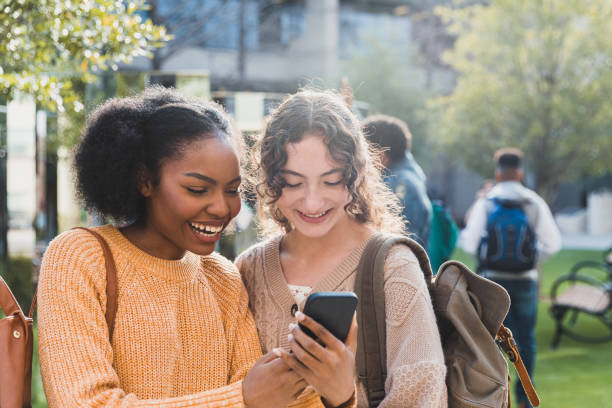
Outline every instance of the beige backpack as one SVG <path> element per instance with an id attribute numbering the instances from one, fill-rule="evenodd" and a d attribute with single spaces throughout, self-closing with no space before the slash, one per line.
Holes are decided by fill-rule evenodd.
<path id="1" fill-rule="evenodd" d="M 429 288 L 441 337 L 447 371 L 446 381 L 449 407 L 510 407 L 510 402 L 508 366 L 500 350 L 504 351 L 517 370 L 520 380 L 532 405 L 538 406 L 540 401 L 530 380 L 510 331 L 502 325 L 511 303 L 507 291 L 499 285 L 474 273 L 458 261 L 448 261 L 441 266 L 434 279 L 426 252 L 417 242 L 403 236 L 387 234 L 377 234 L 370 241 L 364 251 L 358 267 L 355 290 L 360 299 L 357 312 L 359 328 L 357 354 L 357 365 L 359 378 L 367 391 L 370 407 L 377 407 L 385 396 L 384 386 L 386 378 L 386 352 L 384 282 L 384 263 L 391 247 L 396 244 L 406 244 L 417 257 Z"/>

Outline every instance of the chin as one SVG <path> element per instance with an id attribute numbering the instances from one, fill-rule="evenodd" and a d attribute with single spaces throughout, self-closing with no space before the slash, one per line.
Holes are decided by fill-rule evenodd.
<path id="1" fill-rule="evenodd" d="M 333 225 L 325 225 L 313 226 L 309 225 L 303 226 L 305 225 L 301 225 L 294 229 L 302 235 L 309 238 L 321 238 L 328 234 L 332 230 Z"/>
<path id="2" fill-rule="evenodd" d="M 216 244 L 212 244 L 209 248 L 209 246 L 205 246 L 199 245 L 193 248 L 189 249 L 190 252 L 192 252 L 197 255 L 201 256 L 205 256 L 209 255 L 214 252 L 216 248 Z"/>

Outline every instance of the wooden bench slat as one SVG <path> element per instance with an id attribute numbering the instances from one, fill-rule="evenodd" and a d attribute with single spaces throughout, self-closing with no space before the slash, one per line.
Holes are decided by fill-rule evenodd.
<path id="1" fill-rule="evenodd" d="M 601 313 L 607 309 L 610 303 L 610 295 L 605 291 L 597 287 L 581 284 L 575 284 L 570 287 L 553 301 L 554 305 L 567 306 L 584 310 L 591 313 Z"/>

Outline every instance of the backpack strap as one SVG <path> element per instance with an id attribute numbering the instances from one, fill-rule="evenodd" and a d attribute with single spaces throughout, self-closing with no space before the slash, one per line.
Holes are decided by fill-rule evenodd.
<path id="1" fill-rule="evenodd" d="M 117 306 L 118 288 L 117 271 L 112 253 L 105 239 L 100 234 L 93 230 L 83 227 L 75 227 L 72 229 L 82 229 L 92 234 L 99 242 L 102 248 L 105 260 L 106 278 L 107 279 L 106 290 L 107 303 L 105 317 L 109 332 L 109 341 L 112 343 Z M 35 310 L 37 299 L 37 291 L 36 289 L 29 313 L 29 317 L 32 318 Z"/>
<path id="2" fill-rule="evenodd" d="M 517 373 L 522 386 L 531 404 L 536 407 L 540 405 L 540 400 L 538 396 L 517 348 L 516 343 L 513 337 L 512 332 L 503 325 L 501 325 L 496 335 L 495 341 L 508 357 L 508 358 L 513 364 Z"/>
<path id="3" fill-rule="evenodd" d="M 415 241 L 405 236 L 381 233 L 377 233 L 369 241 L 361 257 L 357 270 L 355 290 L 359 298 L 357 314 L 358 324 L 357 362 L 358 378 L 364 385 L 367 392 L 369 407 L 377 407 L 385 397 L 385 391 L 384 387 L 387 375 L 386 349 L 385 297 L 384 288 L 384 266 L 388 253 L 395 244 L 404 244 L 409 246 L 419 261 L 420 266 L 424 273 L 426 282 L 429 288 L 432 276 L 431 266 L 425 250 Z"/>

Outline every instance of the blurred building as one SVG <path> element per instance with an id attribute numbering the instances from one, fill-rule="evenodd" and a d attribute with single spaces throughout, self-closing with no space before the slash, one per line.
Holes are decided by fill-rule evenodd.
<path id="1" fill-rule="evenodd" d="M 158 24 L 164 25 L 174 36 L 174 40 L 157 51 L 153 60 L 143 59 L 125 69 L 174 71 L 193 70 L 205 70 L 210 74 L 211 91 L 247 91 L 281 93 L 294 92 L 300 85 L 336 86 L 341 75 L 342 64 L 352 56 L 367 49 L 374 39 L 388 47 L 405 50 L 412 42 L 413 36 L 420 38 L 424 35 L 414 34 L 415 27 L 422 28 L 422 18 L 417 25 L 413 24 L 411 15 L 415 10 L 407 0 L 355 0 L 351 1 L 331 0 L 156 0 L 147 16 Z M 423 81 L 430 81 L 432 76 L 438 76 L 436 82 L 445 82 L 451 87 L 455 76 L 440 64 L 440 68 L 424 74 Z"/>

